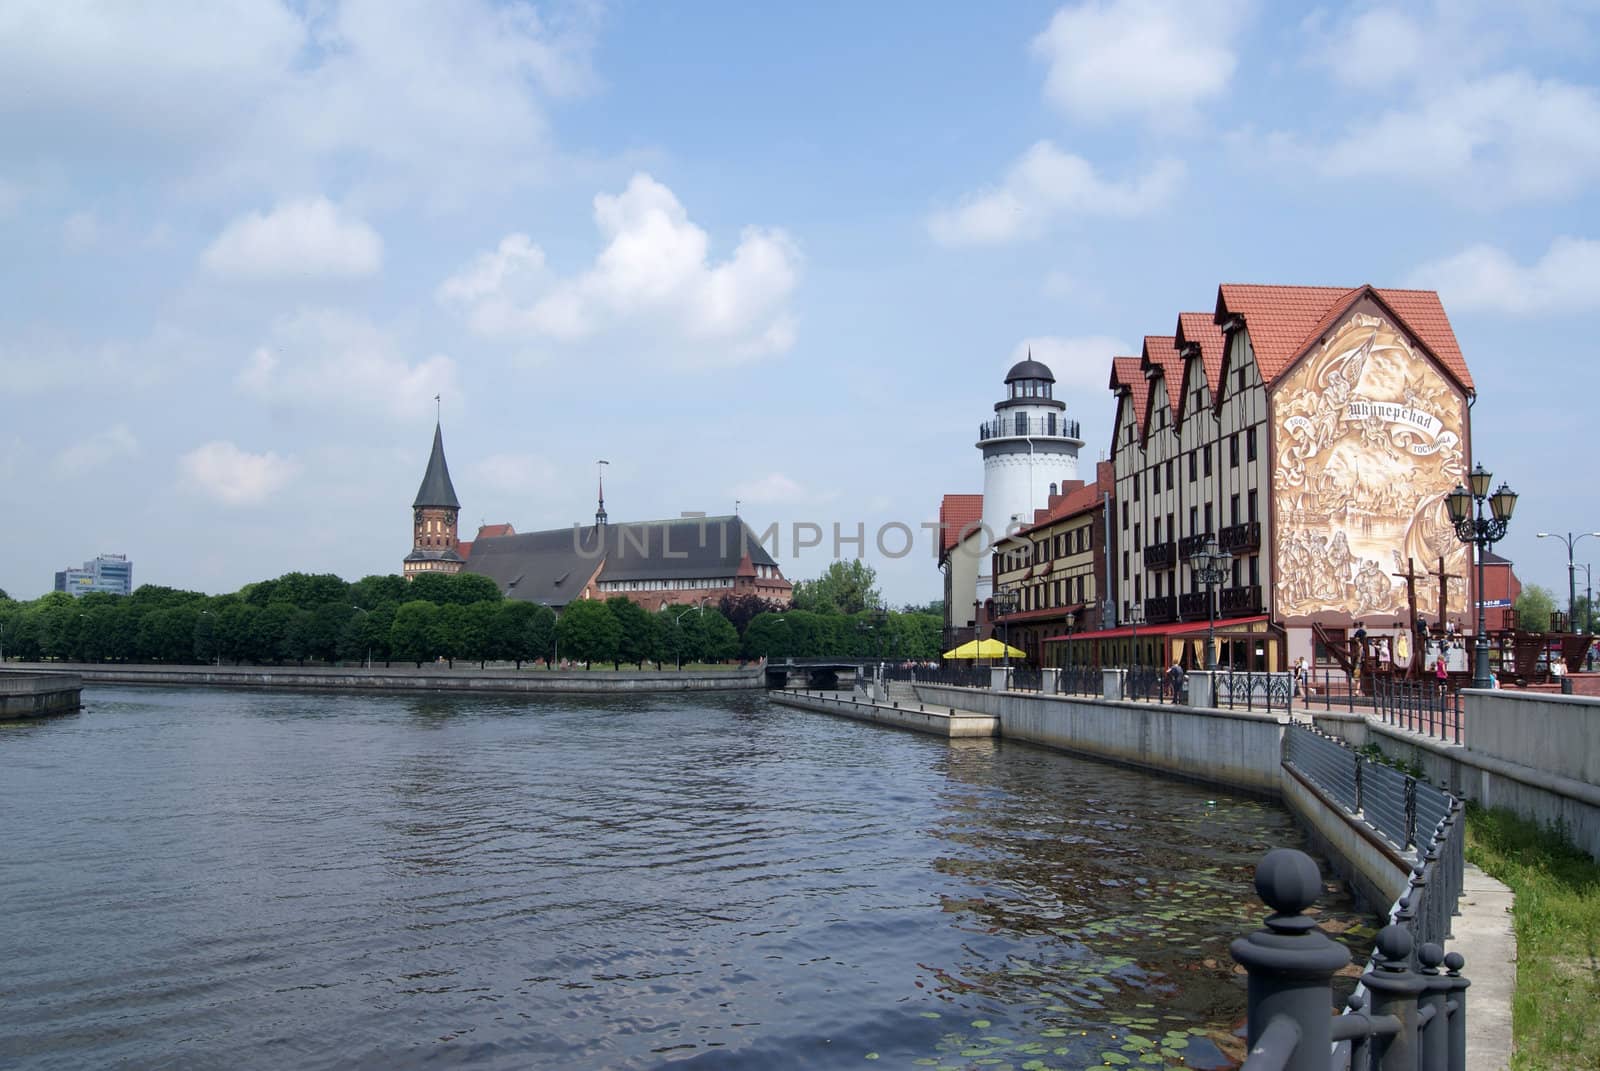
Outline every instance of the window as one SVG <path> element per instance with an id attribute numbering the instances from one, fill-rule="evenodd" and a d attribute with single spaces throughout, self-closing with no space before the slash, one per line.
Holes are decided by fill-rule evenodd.
<path id="1" fill-rule="evenodd" d="M 1134 576 L 1134 596 L 1136 602 L 1142 599 L 1141 588 L 1141 584 L 1142 576 Z"/>
<path id="2" fill-rule="evenodd" d="M 1252 490 L 1248 492 L 1247 505 L 1247 517 L 1250 522 L 1258 522 L 1258 491 Z"/>
<path id="3" fill-rule="evenodd" d="M 1165 477 L 1167 486 L 1170 490 L 1175 484 L 1174 471 L 1174 459 L 1169 459 L 1166 463 L 1166 470 Z"/>
<path id="4" fill-rule="evenodd" d="M 1160 544 L 1162 541 L 1162 519 L 1158 517 L 1153 520 L 1153 544 Z"/>
<path id="5" fill-rule="evenodd" d="M 1175 515 L 1169 512 L 1166 516 L 1168 537 L 1169 540 L 1176 540 L 1178 536 L 1177 528 L 1175 522 Z"/>
<path id="6" fill-rule="evenodd" d="M 1092 549 L 1093 545 L 1094 527 L 1091 525 L 1085 527 L 1081 530 L 1082 534 L 1082 545 L 1081 549 L 1086 550 Z"/>
<path id="7" fill-rule="evenodd" d="M 1143 482 L 1143 475 L 1139 474 L 1135 476 L 1133 483 L 1133 501 L 1137 502 L 1140 500 L 1141 486 Z"/>
<path id="8" fill-rule="evenodd" d="M 1198 451 L 1190 451 L 1188 458 L 1188 480 L 1193 483 L 1197 478 L 1197 456 Z"/>
<path id="9" fill-rule="evenodd" d="M 1248 461 L 1252 461 L 1256 460 L 1256 428 L 1252 426 L 1246 430 L 1246 457 Z"/>
<path id="10" fill-rule="evenodd" d="M 1245 391 L 1246 387 L 1246 368 L 1242 365 L 1236 370 L 1236 390 L 1241 393 Z"/>
<path id="11" fill-rule="evenodd" d="M 1188 530 L 1190 535 L 1197 533 L 1198 515 L 1198 507 L 1191 506 L 1189 510 L 1188 523 Z"/>
<path id="12" fill-rule="evenodd" d="M 1209 502 L 1204 505 L 1204 532 L 1209 534 L 1214 532 L 1213 523 L 1213 505 Z"/>
<path id="13" fill-rule="evenodd" d="M 1046 421 L 1047 435 L 1054 437 L 1057 433 L 1057 415 L 1054 411 L 1047 414 Z"/>
<path id="14" fill-rule="evenodd" d="M 1210 477 L 1212 473 L 1212 457 L 1210 444 L 1208 444 L 1202 449 L 1203 455 L 1203 473 L 1205 477 Z"/>
<path id="15" fill-rule="evenodd" d="M 1234 494 L 1230 496 L 1230 525 L 1238 525 L 1240 522 L 1239 508 L 1240 504 L 1238 494 Z"/>
<path id="16" fill-rule="evenodd" d="M 1018 412 L 1015 417 L 1015 435 L 1020 436 L 1026 436 L 1028 432 L 1027 425 L 1027 417 L 1025 413 Z"/>
<path id="17" fill-rule="evenodd" d="M 1133 550 L 1137 552 L 1143 549 L 1141 538 L 1141 527 L 1139 523 L 1135 523 L 1133 527 L 1134 541 Z"/>
<path id="18" fill-rule="evenodd" d="M 1260 584 L 1259 573 L 1259 557 L 1256 555 L 1251 555 L 1248 559 L 1248 567 L 1249 585 L 1256 586 Z"/>
<path id="19" fill-rule="evenodd" d="M 1237 467 L 1239 463 L 1239 445 L 1237 432 L 1229 436 L 1230 467 Z"/>
<path id="20" fill-rule="evenodd" d="M 1125 581 L 1129 578 L 1129 551 L 1122 551 L 1122 576 Z"/>
<path id="21" fill-rule="evenodd" d="M 1129 521 L 1129 507 L 1128 503 L 1125 499 L 1121 505 L 1121 526 L 1125 532 L 1128 527 Z"/>
<path id="22" fill-rule="evenodd" d="M 1161 471 L 1159 466 L 1150 468 L 1151 494 L 1159 494 L 1161 487 Z"/>
<path id="23" fill-rule="evenodd" d="M 1231 575 L 1231 580 L 1232 586 L 1236 588 L 1240 586 L 1241 562 L 1241 558 L 1235 557 L 1232 562 Z"/>

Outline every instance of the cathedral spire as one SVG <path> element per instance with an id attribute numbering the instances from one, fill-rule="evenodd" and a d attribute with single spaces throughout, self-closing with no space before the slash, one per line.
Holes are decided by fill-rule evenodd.
<path id="1" fill-rule="evenodd" d="M 428 506 L 458 509 L 459 505 L 448 470 L 442 440 L 442 428 L 437 422 L 431 452 L 426 471 L 413 504 L 413 508 Z"/>
<path id="2" fill-rule="evenodd" d="M 604 504 L 603 477 L 603 467 L 610 463 L 606 460 L 597 460 L 598 488 L 598 505 L 595 517 L 595 523 L 597 527 L 605 526 L 608 519 Z"/>

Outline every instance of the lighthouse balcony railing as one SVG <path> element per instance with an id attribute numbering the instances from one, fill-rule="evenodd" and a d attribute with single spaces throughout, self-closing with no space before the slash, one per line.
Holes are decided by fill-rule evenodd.
<path id="1" fill-rule="evenodd" d="M 1048 414 L 1044 417 L 1015 414 L 980 423 L 979 442 L 1008 438 L 1061 438 L 1080 439 L 1079 422 Z"/>

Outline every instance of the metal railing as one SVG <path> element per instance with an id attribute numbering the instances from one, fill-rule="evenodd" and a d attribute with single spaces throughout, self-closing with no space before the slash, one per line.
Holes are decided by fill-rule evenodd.
<path id="1" fill-rule="evenodd" d="M 1071 666 L 1060 668 L 1056 679 L 1056 694 L 1102 698 L 1104 692 L 1105 671 L 1097 666 Z"/>
<path id="2" fill-rule="evenodd" d="M 989 688 L 991 680 L 990 666 L 951 662 L 934 666 L 918 665 L 908 666 L 890 665 L 883 668 L 883 680 L 902 680 L 917 683 L 965 687 Z"/>
<path id="3" fill-rule="evenodd" d="M 1463 715 L 1460 691 L 1432 681 L 1401 681 L 1377 676 L 1373 681 L 1373 705 L 1385 723 L 1435 738 L 1459 744 L 1462 740 Z"/>
<path id="4" fill-rule="evenodd" d="M 1292 713 L 1294 698 L 1294 682 L 1290 673 L 1260 673 L 1219 669 L 1213 676 L 1213 707 L 1242 707 L 1248 711 L 1255 711 Z"/>
<path id="5" fill-rule="evenodd" d="M 1466 979 L 1460 974 L 1465 961 L 1459 953 L 1445 954 L 1437 941 L 1417 939 L 1415 928 L 1398 918 L 1379 931 L 1373 956 L 1343 1016 L 1331 1017 L 1333 975 L 1349 963 L 1349 953 L 1303 912 L 1314 904 L 1323 881 L 1316 865 L 1306 854 L 1287 848 L 1270 852 L 1257 867 L 1254 887 L 1272 912 L 1261 931 L 1233 941 L 1230 952 L 1249 974 L 1246 1036 L 1249 1050 L 1241 1071 L 1306 1071 L 1348 1067 L 1353 1071 L 1466 1071 Z"/>
<path id="6" fill-rule="evenodd" d="M 1352 749 L 1316 729 L 1292 723 L 1285 731 L 1283 762 L 1317 785 L 1333 800 L 1363 820 L 1403 852 L 1419 844 L 1419 831 L 1426 837 L 1460 805 L 1454 797 L 1436 787 Z"/>
<path id="7" fill-rule="evenodd" d="M 1183 703 L 1187 701 L 1187 677 L 1173 678 L 1169 671 L 1150 667 L 1136 667 L 1126 670 L 1123 676 L 1123 699 L 1137 701 L 1153 701 L 1159 703 Z"/>
<path id="8" fill-rule="evenodd" d="M 1051 437 L 1080 438 L 1078 421 L 1062 418 L 1040 417 L 1012 414 L 981 423 L 978 438 L 980 442 L 1002 438 Z"/>
<path id="9" fill-rule="evenodd" d="M 1007 690 L 1041 691 L 1043 686 L 1042 670 L 1036 667 L 1021 665 L 1013 665 L 1010 669 L 1006 684 Z"/>

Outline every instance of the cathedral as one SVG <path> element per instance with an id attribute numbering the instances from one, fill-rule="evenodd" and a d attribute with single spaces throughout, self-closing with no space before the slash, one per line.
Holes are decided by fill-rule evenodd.
<path id="1" fill-rule="evenodd" d="M 458 525 L 460 505 L 449 474 L 440 425 L 436 424 L 431 453 L 413 505 L 413 547 L 401 566 L 408 580 L 421 572 L 472 573 L 492 578 L 507 597 L 549 605 L 558 609 L 575 600 L 624 596 L 651 612 L 673 605 L 692 606 L 751 594 L 777 606 L 789 605 L 793 588 L 770 553 L 741 517 L 686 513 L 672 520 L 610 523 L 601 487 L 594 523 L 518 534 L 510 524 L 482 525 L 472 542 L 460 542 Z"/>

